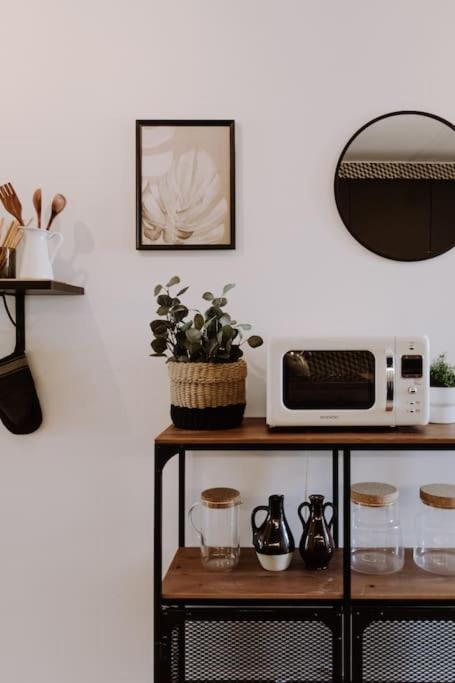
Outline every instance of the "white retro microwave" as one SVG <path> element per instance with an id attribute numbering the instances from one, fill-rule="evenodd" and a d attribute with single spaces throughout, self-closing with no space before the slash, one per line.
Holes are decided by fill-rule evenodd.
<path id="1" fill-rule="evenodd" d="M 429 419 L 429 342 L 427 337 L 331 337 L 313 338 L 273 338 L 269 344 L 267 375 L 267 424 L 271 427 L 330 426 L 391 426 L 427 424 Z"/>

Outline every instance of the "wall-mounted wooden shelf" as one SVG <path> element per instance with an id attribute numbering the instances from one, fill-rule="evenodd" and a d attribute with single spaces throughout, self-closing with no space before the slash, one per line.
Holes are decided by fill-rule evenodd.
<path id="1" fill-rule="evenodd" d="M 37 295 L 83 295 L 85 288 L 54 280 L 40 280 L 18 279 L 0 279 L 0 294 L 14 295 L 18 294 Z"/>
<path id="2" fill-rule="evenodd" d="M 163 582 L 163 598 L 170 600 L 240 600 L 244 599 L 265 600 L 337 600 L 342 598 L 343 592 L 342 567 L 342 550 L 337 550 L 327 570 L 321 571 L 309 571 L 305 569 L 298 552 L 296 552 L 290 567 L 286 572 L 268 572 L 260 566 L 253 548 L 242 548 L 238 567 L 230 572 L 216 572 L 207 570 L 202 566 L 200 548 L 182 547 L 177 552 Z"/>

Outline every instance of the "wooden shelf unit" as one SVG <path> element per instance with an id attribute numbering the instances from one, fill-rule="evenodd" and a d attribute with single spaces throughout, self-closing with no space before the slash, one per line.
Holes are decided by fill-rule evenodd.
<path id="1" fill-rule="evenodd" d="M 213 657 L 203 654 L 215 647 L 231 681 L 262 680 L 267 678 L 267 662 L 257 663 L 255 678 L 245 678 L 242 667 L 253 645 L 251 639 L 244 642 L 248 652 L 241 651 L 242 644 L 236 643 L 230 648 L 229 624 L 247 622 L 250 635 L 270 626 L 274 620 L 281 632 L 267 644 L 284 642 L 283 648 L 276 653 L 284 680 L 313 680 L 363 683 L 366 657 L 382 670 L 391 662 L 382 637 L 378 635 L 369 650 L 365 650 L 366 635 L 389 629 L 403 646 L 404 658 L 409 650 L 405 634 L 414 631 L 421 640 L 417 646 L 426 652 L 423 674 L 430 680 L 434 668 L 446 666 L 438 653 L 433 654 L 427 643 L 434 642 L 439 629 L 455 627 L 455 577 L 439 577 L 423 571 L 413 563 L 412 552 L 407 549 L 404 570 L 385 576 L 363 575 L 350 571 L 351 503 L 351 452 L 387 451 L 455 451 L 455 425 L 430 425 L 419 427 L 372 429 L 335 429 L 269 430 L 263 418 L 246 418 L 240 428 L 218 431 L 191 431 L 168 427 L 155 439 L 155 623 L 155 683 L 191 683 L 195 680 L 210 680 Z M 185 496 L 185 465 L 187 451 L 227 452 L 231 451 L 260 452 L 265 461 L 276 451 L 324 451 L 332 454 L 332 496 L 342 518 L 345 547 L 337 551 L 327 571 L 311 572 L 305 570 L 297 552 L 290 569 L 281 573 L 267 572 L 261 568 L 252 548 L 243 548 L 239 566 L 230 573 L 209 572 L 202 567 L 199 548 L 185 548 L 186 501 Z M 166 462 L 178 455 L 178 549 L 166 575 L 162 580 L 163 472 Z M 321 634 L 321 642 L 311 645 L 320 657 L 329 650 L 330 656 L 322 677 L 319 669 L 315 675 L 310 659 L 304 660 L 307 626 Z M 343 498 L 338 502 L 339 474 L 343 472 Z M 414 673 L 399 679 L 404 681 L 423 680 Z M 287 633 L 292 633 L 293 645 L 288 648 Z M 406 671 L 412 671 L 412 647 L 410 663 L 406 663 Z M 332 634 L 331 642 L 324 640 L 324 633 Z"/>

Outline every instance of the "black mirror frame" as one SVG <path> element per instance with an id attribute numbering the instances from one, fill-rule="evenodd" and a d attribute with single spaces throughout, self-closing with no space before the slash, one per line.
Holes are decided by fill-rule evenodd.
<path id="1" fill-rule="evenodd" d="M 366 249 L 371 253 L 374 253 L 386 259 L 401 262 L 408 262 L 410 263 L 432 259 L 450 251 L 455 245 L 455 236 L 453 245 L 430 256 L 426 256 L 419 258 L 406 259 L 400 258 L 395 258 L 379 251 L 373 249 L 355 235 L 345 221 L 341 212 L 340 207 L 337 184 L 338 173 L 345 154 L 352 143 L 363 131 L 372 125 L 381 120 L 400 115 L 418 115 L 428 117 L 446 125 L 455 132 L 455 125 L 446 119 L 437 115 L 422 111 L 416 110 L 399 110 L 389 113 L 380 115 L 372 119 L 358 129 L 350 138 L 343 148 L 338 160 L 335 171 L 334 180 L 334 193 L 335 201 L 338 213 L 344 225 L 353 238 Z"/>

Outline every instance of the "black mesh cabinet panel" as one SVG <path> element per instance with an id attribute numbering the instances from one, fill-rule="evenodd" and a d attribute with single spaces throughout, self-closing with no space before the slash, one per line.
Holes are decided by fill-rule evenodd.
<path id="1" fill-rule="evenodd" d="M 341 652 L 341 616 L 335 609 L 285 609 L 281 617 L 279 609 L 269 610 L 249 608 L 244 610 L 232 608 L 211 610 L 207 608 L 181 609 L 168 608 L 166 620 L 167 626 L 167 665 L 170 683 L 310 683 L 321 683 L 337 681 Z"/>
<path id="2" fill-rule="evenodd" d="M 353 680 L 365 683 L 455 683 L 455 608 L 436 607 L 385 608 L 381 610 L 364 608 L 353 611 Z"/>

